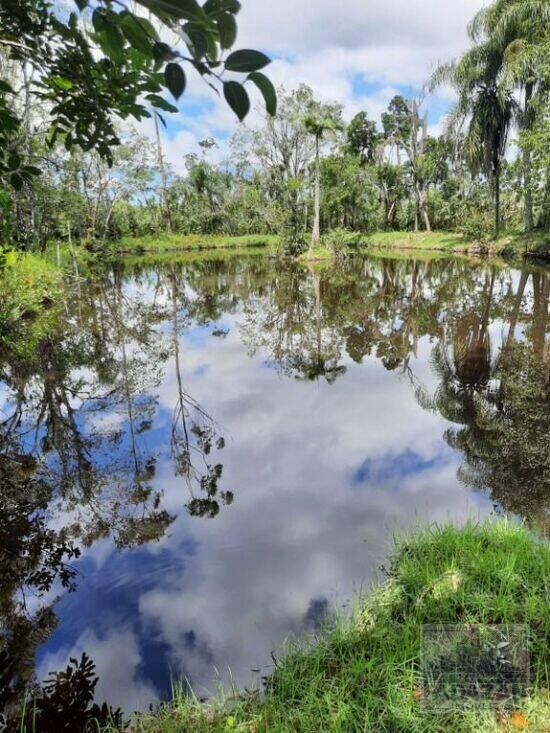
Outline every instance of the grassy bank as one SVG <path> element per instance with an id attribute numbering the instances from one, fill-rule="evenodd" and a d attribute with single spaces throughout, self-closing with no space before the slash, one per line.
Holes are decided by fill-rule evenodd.
<path id="1" fill-rule="evenodd" d="M 144 733 L 225 732 L 273 733 L 334 731 L 426 733 L 441 731 L 484 733 L 511 730 L 547 731 L 550 718 L 549 677 L 550 606 L 549 601 L 550 549 L 547 543 L 534 537 L 527 529 L 501 521 L 480 526 L 471 524 L 460 530 L 449 526 L 424 531 L 407 540 L 398 542 L 387 572 L 387 581 L 358 604 L 350 619 L 333 621 L 324 633 L 314 640 L 291 643 L 277 662 L 272 676 L 267 680 L 265 694 L 237 694 L 203 704 L 176 688 L 172 703 L 163 705 L 157 713 L 136 718 L 133 729 Z M 428 701 L 419 667 L 423 623 L 519 623 L 528 625 L 532 683 L 531 694 L 510 707 L 461 701 L 454 709 L 446 710 Z"/>
<path id="2" fill-rule="evenodd" d="M 62 300 L 63 288 L 63 279 L 61 270 L 40 254 L 8 252 L 2 258 L 2 266 L 0 270 L 0 344 L 22 328 L 26 322 L 43 313 Z"/>
<path id="3" fill-rule="evenodd" d="M 527 235 L 523 234 L 507 234 L 495 240 L 489 240 L 485 242 L 479 242 L 467 238 L 460 234 L 445 232 L 383 232 L 367 236 L 367 246 L 383 246 L 391 248 L 434 250 L 452 253 L 485 253 L 499 255 L 534 256 L 550 256 L 550 235 L 539 232 Z"/>
<path id="4" fill-rule="evenodd" d="M 544 233 L 520 234 L 507 234 L 495 240 L 480 242 L 468 238 L 460 234 L 449 232 L 422 232 L 391 231 L 368 234 L 362 234 L 354 232 L 337 232 L 324 238 L 322 245 L 311 252 L 304 253 L 300 258 L 304 261 L 319 260 L 332 258 L 335 250 L 366 253 L 374 249 L 378 251 L 397 251 L 420 250 L 424 252 L 451 254 L 468 254 L 473 255 L 482 254 L 497 255 L 507 257 L 537 257 L 543 259 L 550 259 L 550 236 Z"/>

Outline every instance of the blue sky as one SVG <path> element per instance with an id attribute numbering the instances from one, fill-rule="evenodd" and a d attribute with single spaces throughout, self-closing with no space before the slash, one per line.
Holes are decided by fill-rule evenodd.
<path id="1" fill-rule="evenodd" d="M 243 7 L 239 17 L 239 34 L 236 47 L 261 49 L 270 55 L 274 62 L 266 69 L 273 81 L 289 90 L 303 82 L 309 84 L 320 99 L 342 103 L 347 120 L 363 108 L 377 120 L 394 94 L 416 95 L 437 63 L 454 57 L 468 46 L 466 26 L 476 12 L 485 4 L 485 0 L 345 0 L 338 3 L 328 0 L 242 0 Z M 220 146 L 209 154 L 214 161 L 228 156 L 227 142 L 238 127 L 232 111 L 191 71 L 188 88 L 180 103 L 181 115 L 167 115 L 167 129 L 164 134 L 167 158 L 176 172 L 184 172 L 184 155 L 198 151 L 198 141 L 206 137 L 216 137 Z M 452 101 L 451 90 L 443 89 L 426 101 L 432 131 L 437 131 Z M 249 116 L 247 124 L 258 125 L 260 115 L 255 109 Z M 153 131 L 149 123 L 140 128 L 152 137 Z"/>

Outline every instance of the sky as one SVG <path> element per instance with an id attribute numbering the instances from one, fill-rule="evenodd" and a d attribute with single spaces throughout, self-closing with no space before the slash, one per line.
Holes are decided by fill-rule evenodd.
<path id="1" fill-rule="evenodd" d="M 377 121 L 395 93 L 412 96 L 418 92 L 438 62 L 450 60 L 468 47 L 466 28 L 473 15 L 485 4 L 485 0 L 327 0 L 242 0 L 242 9 L 238 17 L 239 32 L 235 48 L 256 48 L 268 54 L 274 60 L 266 71 L 274 83 L 290 91 L 302 83 L 308 84 L 322 101 L 336 101 L 343 105 L 345 119 L 349 120 L 357 111 L 364 110 Z M 198 141 L 207 137 L 216 137 L 220 146 L 209 154 L 214 162 L 228 155 L 227 141 L 238 127 L 235 115 L 191 69 L 188 87 L 179 104 L 181 115 L 167 115 L 167 130 L 163 133 L 166 156 L 175 172 L 184 173 L 184 155 L 199 151 Z M 437 132 L 452 101 L 452 92 L 442 89 L 428 100 L 430 131 Z M 152 123 L 144 123 L 139 129 L 153 139 Z M 257 124 L 259 113 L 255 110 L 249 115 L 248 124 Z M 259 102 L 259 95 L 253 90 L 252 97 Z"/>

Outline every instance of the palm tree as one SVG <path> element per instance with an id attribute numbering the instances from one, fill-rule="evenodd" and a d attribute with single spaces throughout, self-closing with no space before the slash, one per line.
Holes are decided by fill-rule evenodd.
<path id="1" fill-rule="evenodd" d="M 326 133 L 332 133 L 342 129 L 343 126 L 334 113 L 329 110 L 324 111 L 322 110 L 317 113 L 308 113 L 304 118 L 304 125 L 307 131 L 315 137 L 315 189 L 314 212 L 314 220 L 310 248 L 310 252 L 315 247 L 319 245 L 320 237 L 320 144 L 323 137 Z"/>
<path id="2" fill-rule="evenodd" d="M 472 113 L 468 132 L 466 152 L 473 169 L 480 168 L 492 179 L 493 184 L 495 227 L 495 237 L 498 237 L 500 226 L 500 176 L 502 164 L 505 154 L 514 111 L 514 102 L 508 91 L 499 89 L 495 86 L 486 86 L 482 85 L 477 91 L 472 101 Z"/>
<path id="3" fill-rule="evenodd" d="M 535 120 L 533 102 L 542 91 L 544 86 L 538 72 L 538 65 L 542 57 L 548 53 L 548 44 L 550 40 L 550 3 L 546 0 L 496 0 L 493 4 L 479 11 L 469 27 L 473 40 L 483 37 L 491 40 L 492 44 L 502 49 L 502 63 L 500 74 L 502 82 L 506 87 L 518 89 L 521 93 L 522 105 L 518 118 L 519 127 L 523 130 L 531 130 Z M 526 231 L 533 229 L 533 205 L 531 183 L 531 154 L 527 147 L 523 149 L 524 198 L 524 222 Z"/>
<path id="4" fill-rule="evenodd" d="M 432 77 L 432 88 L 445 81 L 450 82 L 455 88 L 459 96 L 451 118 L 460 123 L 468 119 L 468 126 L 465 141 L 465 150 L 471 169 L 476 172 L 482 170 L 492 182 L 494 198 L 495 226 L 495 237 L 500 230 L 500 174 L 516 107 L 511 90 L 501 78 L 504 51 L 502 47 L 490 39 L 475 46 L 468 51 L 457 61 L 440 66 Z"/>

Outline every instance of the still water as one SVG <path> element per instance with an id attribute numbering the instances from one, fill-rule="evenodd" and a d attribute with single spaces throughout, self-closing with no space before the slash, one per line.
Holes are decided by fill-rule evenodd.
<path id="1" fill-rule="evenodd" d="M 378 580 L 394 533 L 425 524 L 507 512 L 547 528 L 550 484 L 548 390 L 523 394 L 518 364 L 529 364 L 529 384 L 548 384 L 550 273 L 542 268 L 511 269 L 497 264 L 448 259 L 362 259 L 314 269 L 279 263 L 261 255 L 188 263 L 116 264 L 79 288 L 58 318 L 40 335 L 1 356 L 0 612 L 1 700 L 8 706 L 35 674 L 39 681 L 85 651 L 94 661 L 100 678 L 95 697 L 134 711 L 167 696 L 172 678 L 187 677 L 200 697 L 211 693 L 219 680 L 253 687 L 271 669 L 271 650 L 279 648 L 289 634 L 311 632 L 333 608 L 347 608 L 354 594 Z"/>

